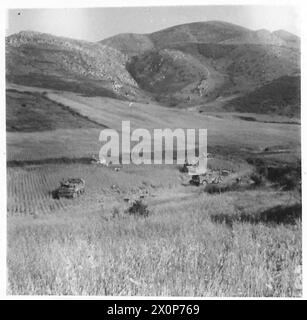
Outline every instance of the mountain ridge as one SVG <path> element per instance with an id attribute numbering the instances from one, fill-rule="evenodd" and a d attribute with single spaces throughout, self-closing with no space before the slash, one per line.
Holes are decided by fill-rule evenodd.
<path id="1" fill-rule="evenodd" d="M 300 44 L 300 38 L 297 36 L 285 30 L 278 30 L 271 32 L 265 29 L 251 30 L 241 26 L 226 22 L 216 21 L 208 21 L 204 22 L 197 22 L 182 24 L 170 27 L 150 33 L 143 34 L 135 33 L 122 33 L 99 41 L 99 43 L 105 44 L 121 50 L 124 50 L 117 42 L 118 37 L 122 41 L 126 41 L 125 37 L 138 38 L 152 45 L 150 49 L 155 45 L 160 48 L 164 47 L 161 40 L 156 40 L 163 34 L 167 35 L 171 33 L 171 37 L 176 39 L 176 34 L 185 37 L 190 38 L 188 42 L 207 43 L 222 43 L 235 44 L 236 42 L 245 43 L 259 43 L 285 45 L 287 46 L 286 38 L 291 39 L 291 43 L 288 43 L 288 45 L 298 47 Z M 210 41 L 205 39 L 204 36 L 200 39 L 195 38 L 195 33 L 197 37 L 197 29 L 201 28 L 210 29 L 209 32 L 215 31 L 216 35 L 214 39 L 211 35 Z M 233 31 L 223 32 L 225 27 L 229 28 Z M 261 39 L 261 33 L 263 36 L 264 32 L 267 38 L 265 39 Z M 128 48 L 133 52 L 133 48 Z M 246 39 L 242 39 L 243 35 Z M 125 52 L 129 55 L 129 51 Z M 269 40 L 268 37 L 272 37 Z"/>
<path id="2" fill-rule="evenodd" d="M 216 21 L 206 21 L 178 25 L 147 34 L 124 33 L 96 42 L 72 39 L 39 32 L 25 31 L 6 37 L 6 60 L 7 80 L 15 83 L 78 92 L 87 95 L 98 95 L 133 101 L 145 101 L 154 100 L 164 105 L 182 107 L 196 105 L 212 101 L 219 97 L 243 96 L 282 76 L 293 76 L 300 73 L 300 38 L 284 30 L 269 31 L 264 29 L 252 30 L 226 22 Z"/>

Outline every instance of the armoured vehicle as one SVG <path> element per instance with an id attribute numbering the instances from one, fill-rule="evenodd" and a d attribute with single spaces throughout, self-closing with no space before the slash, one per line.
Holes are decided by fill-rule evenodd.
<path id="1" fill-rule="evenodd" d="M 69 179 L 61 181 L 60 183 L 60 187 L 55 191 L 55 198 L 59 198 L 63 197 L 68 198 L 75 198 L 85 192 L 85 183 L 84 179 L 80 178 L 69 178 Z"/>

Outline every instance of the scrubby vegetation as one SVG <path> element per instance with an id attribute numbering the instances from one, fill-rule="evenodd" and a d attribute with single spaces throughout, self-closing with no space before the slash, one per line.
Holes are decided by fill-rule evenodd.
<path id="1" fill-rule="evenodd" d="M 147 217 L 149 214 L 148 206 L 140 200 L 135 200 L 132 205 L 127 209 L 127 213 L 131 215 L 143 217 Z"/>
<path id="2" fill-rule="evenodd" d="M 295 189 L 300 190 L 301 186 L 301 165 L 299 162 L 290 164 L 290 163 L 286 164 L 278 162 L 274 162 L 257 158 L 255 159 L 248 159 L 248 161 L 256 166 L 256 171 L 251 175 L 251 179 L 258 185 L 264 184 L 265 180 L 272 182 L 276 186 L 284 190 L 293 190 Z"/>
<path id="3" fill-rule="evenodd" d="M 257 113 L 281 115 L 300 118 L 300 95 L 301 81 L 300 76 L 284 76 L 270 82 L 255 90 L 241 97 L 231 100 L 225 108 L 228 110 L 243 112 Z"/>
<path id="4" fill-rule="evenodd" d="M 245 186 L 244 189 L 239 184 L 235 183 L 231 183 L 227 184 L 226 183 L 222 183 L 220 184 L 207 184 L 204 189 L 204 191 L 210 194 L 218 193 L 222 193 L 230 191 L 231 191 L 243 190 L 247 188 Z"/>

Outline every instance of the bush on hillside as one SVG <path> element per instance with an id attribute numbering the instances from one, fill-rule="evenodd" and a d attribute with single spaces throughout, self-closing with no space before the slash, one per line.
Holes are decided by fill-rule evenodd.
<path id="1" fill-rule="evenodd" d="M 139 216 L 143 217 L 147 217 L 149 214 L 148 206 L 141 201 L 143 200 L 135 200 L 129 208 L 128 207 L 127 213 L 131 215 Z"/>

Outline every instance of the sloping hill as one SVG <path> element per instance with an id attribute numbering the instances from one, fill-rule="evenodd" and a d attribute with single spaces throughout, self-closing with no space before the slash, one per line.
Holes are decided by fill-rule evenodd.
<path id="1" fill-rule="evenodd" d="M 199 22 L 180 25 L 165 29 L 151 34 L 150 39 L 155 43 L 156 47 L 161 48 L 167 47 L 172 44 L 185 43 L 183 42 L 190 43 L 192 42 L 197 43 L 219 43 L 227 40 L 246 35 L 250 32 L 248 29 L 232 24 L 224 22 L 216 21 L 211 21 L 207 22 Z"/>
<path id="2" fill-rule="evenodd" d="M 108 38 L 102 41 L 100 41 L 100 43 L 109 47 L 111 47 L 120 51 L 130 56 L 134 56 L 144 52 L 148 50 L 154 49 L 154 44 L 150 38 L 149 36 L 141 34 L 126 33 L 124 34 L 120 34 L 113 37 Z"/>
<path id="3" fill-rule="evenodd" d="M 283 38 L 278 36 L 278 34 L 272 33 L 269 31 L 265 29 L 259 29 L 261 30 L 252 31 L 237 37 L 228 39 L 219 43 L 230 44 L 255 44 L 272 45 L 277 46 L 292 47 L 293 45 L 285 39 Z"/>
<path id="4" fill-rule="evenodd" d="M 211 21 L 209 22 L 199 22 L 175 26 L 149 34 L 120 34 L 100 41 L 101 44 L 106 45 L 121 51 L 129 56 L 132 56 L 140 54 L 152 49 L 157 50 L 165 48 L 169 48 L 175 45 L 179 45 L 185 43 L 219 43 L 227 40 L 246 36 L 250 31 L 245 28 L 224 22 Z"/>
<path id="5" fill-rule="evenodd" d="M 241 97 L 234 99 L 228 103 L 225 107 L 226 110 L 243 112 L 257 113 L 281 115 L 291 117 L 300 117 L 300 107 L 301 103 L 300 99 L 301 91 L 301 80 L 300 76 L 283 76 L 268 83 L 254 91 L 251 92 Z"/>
<path id="6" fill-rule="evenodd" d="M 229 96 L 243 94 L 263 85 L 268 82 L 285 75 L 291 76 L 300 72 L 300 61 L 299 38 L 287 32 L 281 31 L 271 32 L 265 29 L 254 31 L 230 23 L 215 21 L 193 23 L 176 26 L 146 35 L 123 34 L 101 41 L 101 43 L 116 48 L 130 57 L 127 63 L 127 68 L 140 87 L 161 102 L 172 106 L 193 105 L 211 101 L 220 96 Z"/>
<path id="7" fill-rule="evenodd" d="M 131 58 L 128 64 L 128 69 L 141 88 L 155 95 L 159 100 L 171 105 L 183 103 L 195 104 L 212 100 L 220 96 L 229 96 L 246 92 L 284 75 L 291 75 L 299 73 L 299 52 L 292 48 L 253 44 L 230 45 L 220 44 L 203 44 L 188 43 L 184 44 L 173 44 L 169 49 L 151 50 Z"/>
<path id="8" fill-rule="evenodd" d="M 112 47 L 121 51 L 130 56 L 141 54 L 148 50 L 168 48 L 177 45 L 188 43 L 232 44 L 259 44 L 292 47 L 300 47 L 300 38 L 284 30 L 280 30 L 273 32 L 263 29 L 254 31 L 234 24 L 220 21 L 207 21 L 205 22 L 198 22 L 179 25 L 168 28 L 149 34 L 120 34 L 100 41 L 99 43 Z"/>
<path id="9" fill-rule="evenodd" d="M 90 95 L 99 95 L 123 98 L 130 96 L 134 97 L 140 94 L 137 84 L 125 68 L 127 57 L 122 53 L 117 50 L 99 44 L 52 36 L 52 35 L 35 32 L 21 32 L 6 38 L 6 74 L 8 80 L 15 83 L 70 91 L 81 92 Z"/>
<path id="10" fill-rule="evenodd" d="M 68 107 L 50 100 L 43 94 L 35 92 L 20 92 L 13 90 L 6 90 L 6 130 L 10 132 L 34 132 L 61 129 L 99 128 L 101 129 L 106 127 L 82 115 Z"/>
<path id="11" fill-rule="evenodd" d="M 200 89 L 205 94 L 206 89 L 209 89 L 209 84 L 207 83 L 210 75 L 208 68 L 192 55 L 178 50 L 170 49 L 164 49 L 157 51 L 151 51 L 147 54 L 145 53 L 137 57 L 133 57 L 128 67 L 128 69 L 141 88 L 154 94 L 159 101 L 181 100 L 185 100 L 186 96 L 184 94 L 192 96 L 196 95 L 198 98 Z M 196 87 L 204 86 L 197 91 Z"/>
<path id="12" fill-rule="evenodd" d="M 278 31 L 274 31 L 273 34 L 283 40 L 286 41 L 287 45 L 290 46 L 298 48 L 300 47 L 300 38 L 297 36 L 291 33 L 284 30 L 276 30 Z"/>

